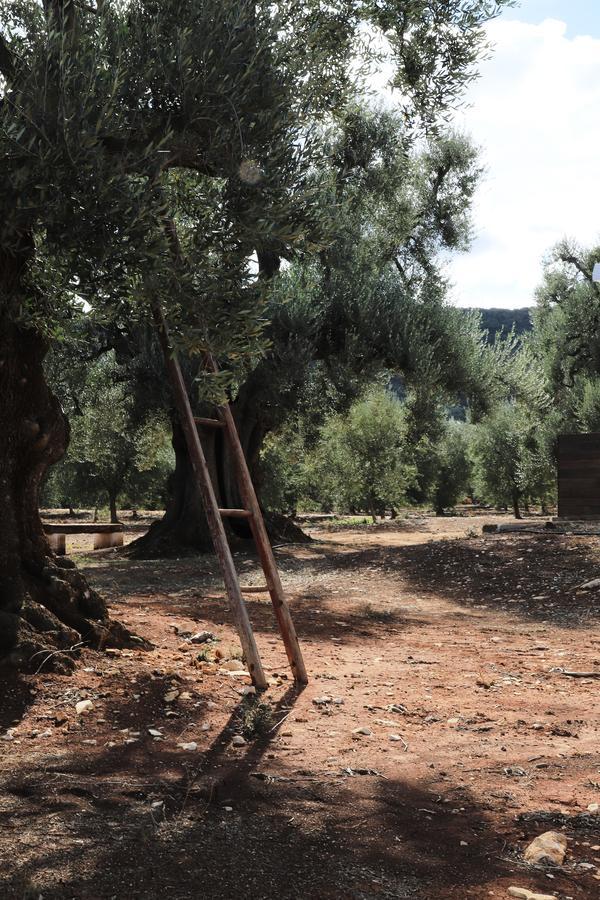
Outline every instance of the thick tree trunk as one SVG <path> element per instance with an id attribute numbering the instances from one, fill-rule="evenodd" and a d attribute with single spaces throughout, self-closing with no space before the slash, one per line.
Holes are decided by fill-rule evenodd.
<path id="1" fill-rule="evenodd" d="M 377 523 L 377 512 L 374 505 L 373 501 L 369 498 L 368 503 L 368 509 L 373 521 L 373 525 Z"/>
<path id="2" fill-rule="evenodd" d="M 164 518 L 153 524 L 147 533 L 129 545 L 128 553 L 136 558 L 178 557 L 208 551 L 212 548 L 211 541 L 200 495 L 195 483 L 182 429 L 178 424 L 173 424 L 173 435 L 172 440 L 175 453 L 175 469 L 169 480 L 169 498 Z M 202 432 L 203 447 L 213 478 L 213 483 L 217 484 L 214 475 L 216 453 L 212 446 L 217 436 Z M 219 495 L 219 504 L 223 502 Z"/>
<path id="3" fill-rule="evenodd" d="M 136 558 L 177 557 L 212 551 L 212 544 L 199 492 L 196 486 L 182 430 L 178 424 L 173 424 L 173 444 L 177 464 L 169 485 L 169 499 L 164 517 L 152 526 L 146 534 L 129 545 L 128 553 Z M 232 457 L 220 429 L 202 428 L 200 436 L 218 502 L 222 508 L 239 508 L 243 505 L 238 490 Z M 232 410 L 257 493 L 259 492 L 258 461 L 265 433 L 249 409 L 240 404 L 232 404 Z M 265 520 L 272 540 L 297 542 L 310 539 L 295 524 L 283 516 L 266 513 Z M 230 543 L 251 546 L 251 532 L 245 520 L 229 519 L 224 522 Z"/>
<path id="4" fill-rule="evenodd" d="M 54 556 L 45 537 L 38 509 L 39 491 L 46 469 L 62 457 L 68 442 L 68 426 L 57 400 L 44 381 L 43 362 L 47 347 L 38 333 L 17 326 L 8 314 L 18 276 L 14 254 L 3 254 L 0 249 L 0 491 L 1 505 L 0 528 L 0 665 L 34 671 L 42 668 L 66 671 L 73 667 L 72 653 L 61 652 L 85 643 L 95 646 L 123 644 L 130 637 L 124 628 L 109 621 L 106 605 L 69 560 Z"/>
<path id="5" fill-rule="evenodd" d="M 519 503 L 519 497 L 518 493 L 514 492 L 512 498 L 513 510 L 515 519 L 522 519 Z"/>
<path id="6" fill-rule="evenodd" d="M 117 500 L 117 496 L 115 493 L 109 492 L 109 501 L 110 523 L 113 524 L 117 524 L 119 520 L 118 519 Z"/>

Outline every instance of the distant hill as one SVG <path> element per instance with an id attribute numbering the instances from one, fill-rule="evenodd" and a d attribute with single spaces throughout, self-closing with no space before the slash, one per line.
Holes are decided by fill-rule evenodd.
<path id="1" fill-rule="evenodd" d="M 502 331 L 505 335 L 509 333 L 514 326 L 515 335 L 519 336 L 530 331 L 532 327 L 529 307 L 515 309 L 493 308 L 478 308 L 474 310 L 481 314 L 483 329 L 488 332 L 488 342 L 493 344 L 496 334 Z"/>

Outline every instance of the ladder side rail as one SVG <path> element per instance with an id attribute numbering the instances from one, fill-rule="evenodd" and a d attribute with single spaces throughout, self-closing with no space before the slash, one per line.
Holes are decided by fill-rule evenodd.
<path id="1" fill-rule="evenodd" d="M 187 390 L 179 362 L 170 343 L 167 323 L 160 306 L 153 304 L 152 309 L 176 406 L 185 435 L 195 479 L 201 493 L 205 512 L 214 547 L 219 560 L 231 609 L 249 671 L 255 686 L 260 689 L 266 689 L 268 685 L 241 590 L 231 551 L 227 539 L 206 461 L 197 430 Z"/>
<path id="2" fill-rule="evenodd" d="M 249 522 L 264 573 L 268 589 L 288 659 L 295 680 L 302 684 L 308 683 L 308 676 L 290 610 L 285 595 L 267 531 L 233 416 L 229 405 L 218 406 L 218 411 L 225 425 L 226 433 L 230 443 L 238 476 L 240 491 L 244 505 L 252 514 Z M 211 368 L 216 371 L 216 364 L 210 356 L 209 361 Z"/>

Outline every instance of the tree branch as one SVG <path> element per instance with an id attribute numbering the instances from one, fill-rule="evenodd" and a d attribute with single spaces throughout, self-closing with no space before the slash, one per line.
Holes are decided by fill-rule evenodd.
<path id="1" fill-rule="evenodd" d="M 147 156 L 147 148 L 153 139 L 151 135 L 137 132 L 120 136 L 112 134 L 100 135 L 100 143 L 108 153 L 121 156 L 126 171 L 139 171 L 137 166 L 138 158 Z M 162 148 L 156 152 L 160 155 L 160 169 L 182 168 L 191 170 L 207 176 L 223 176 L 227 173 L 219 172 L 204 160 L 199 150 L 187 144 L 179 144 L 173 141 L 170 146 Z M 128 154 L 132 159 L 133 165 L 128 165 L 127 158 Z"/>
<path id="2" fill-rule="evenodd" d="M 14 60 L 14 56 L 5 38 L 0 33 L 0 73 L 7 81 L 11 81 L 14 76 L 15 69 Z"/>
<path id="3" fill-rule="evenodd" d="M 559 257 L 564 263 L 572 264 L 585 278 L 591 282 L 593 282 L 592 272 L 574 255 L 560 252 Z"/>

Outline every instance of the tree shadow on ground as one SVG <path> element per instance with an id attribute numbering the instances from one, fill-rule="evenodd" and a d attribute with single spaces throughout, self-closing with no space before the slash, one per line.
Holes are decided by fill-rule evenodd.
<path id="1" fill-rule="evenodd" d="M 137 747 L 68 748 L 39 765 L 16 762 L 11 776 L 4 782 L 0 812 L 0 848 L 6 852 L 0 891 L 3 900 L 18 900 L 43 894 L 44 900 L 102 900 L 125 896 L 134 900 L 192 900 L 207 896 L 222 900 L 235 897 L 379 900 L 383 897 L 442 899 L 494 878 L 504 868 L 497 858 L 502 844 L 486 813 L 464 786 L 448 784 L 442 796 L 433 784 L 389 779 L 369 770 L 360 774 L 335 766 L 329 771 L 296 770 L 283 761 L 271 762 L 268 754 L 284 715 L 292 708 L 298 692 L 290 688 L 273 710 L 275 724 L 239 751 L 231 749 L 231 732 L 239 730 L 241 703 L 205 753 L 193 756 L 164 742 Z M 136 705 L 129 696 L 113 704 L 107 717 L 127 722 Z"/>
<path id="2" fill-rule="evenodd" d="M 118 619 L 120 607 L 142 604 L 146 613 L 175 618 L 185 617 L 204 625 L 234 625 L 215 559 L 207 556 L 201 562 L 184 560 L 177 561 L 127 562 L 100 569 L 95 567 L 83 571 L 98 591 L 107 597 Z M 382 625 L 400 628 L 424 624 L 424 618 L 397 608 L 379 610 L 370 606 L 368 595 L 348 609 L 344 592 L 332 596 L 330 584 L 318 582 L 318 575 L 330 573 L 334 576 L 342 568 L 359 567 L 367 550 L 331 557 L 331 545 L 315 549 L 312 544 L 306 551 L 307 557 L 281 556 L 277 560 L 284 576 L 292 574 L 297 583 L 287 584 L 286 589 L 297 631 L 305 639 L 329 639 L 333 635 L 342 636 L 345 642 L 380 638 Z M 258 633 L 277 635 L 277 627 L 269 596 L 267 592 L 261 595 L 249 594 L 245 599 L 254 630 Z M 245 556 L 237 562 L 242 572 L 242 584 L 260 584 L 262 579 L 256 577 L 256 559 Z M 365 566 L 370 565 L 369 558 L 365 558 Z M 252 576 L 244 578 L 250 568 Z"/>
<path id="3" fill-rule="evenodd" d="M 375 609 L 371 610 L 363 600 L 349 608 L 339 608 L 327 589 L 314 590 L 309 594 L 302 592 L 289 598 L 294 624 L 301 641 L 340 639 L 345 644 L 364 644 L 381 638 L 382 630 L 394 628 L 400 629 L 427 624 L 425 618 L 399 609 L 386 609 L 380 613 Z M 217 599 L 199 596 L 180 612 L 202 623 L 228 624 L 233 628 L 233 620 L 225 597 Z M 254 631 L 259 635 L 275 637 L 279 636 L 272 606 L 269 600 L 247 600 L 246 604 Z"/>
<path id="4" fill-rule="evenodd" d="M 339 569 L 385 568 L 387 577 L 400 579 L 402 587 L 444 598 L 465 607 L 503 609 L 515 618 L 549 622 L 564 627 L 580 627 L 600 620 L 600 590 L 577 590 L 577 586 L 597 576 L 600 569 L 600 551 L 591 539 L 570 540 L 553 536 L 529 536 L 525 538 L 511 535 L 491 538 L 442 540 L 402 547 L 370 548 L 339 558 Z"/>
<path id="5" fill-rule="evenodd" d="M 27 708 L 32 704 L 35 698 L 35 691 L 26 678 L 11 670 L 3 670 L 1 675 L 2 683 L 0 701 L 0 732 L 3 732 L 19 722 Z"/>
<path id="6" fill-rule="evenodd" d="M 397 610 L 385 610 L 379 619 L 377 610 L 368 610 L 363 602 L 350 609 L 339 609 L 327 590 L 314 590 L 309 594 L 300 591 L 298 597 L 290 597 L 290 605 L 296 629 L 301 638 L 310 640 L 329 639 L 333 636 L 343 639 L 344 643 L 362 642 L 381 638 L 381 626 L 400 628 L 425 624 L 425 620 L 419 616 Z M 163 616 L 166 609 L 189 617 L 201 622 L 234 625 L 225 595 L 218 599 L 199 596 L 188 604 L 173 607 L 168 599 L 155 601 L 155 607 Z M 273 610 L 270 600 L 247 599 L 246 604 L 254 631 L 258 634 L 278 636 L 278 632 Z"/>

